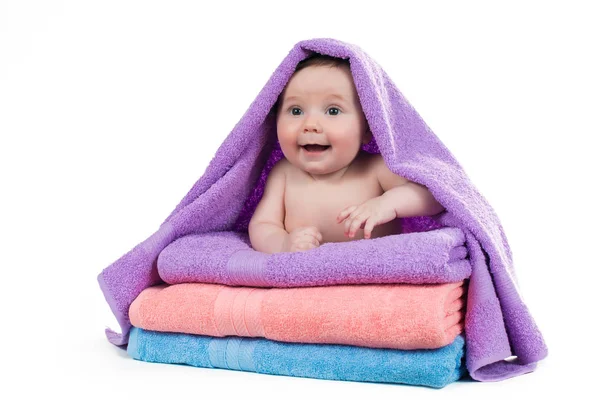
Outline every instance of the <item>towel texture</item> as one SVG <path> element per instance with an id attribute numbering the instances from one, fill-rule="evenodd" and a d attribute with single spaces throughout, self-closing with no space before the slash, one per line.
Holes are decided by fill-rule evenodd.
<path id="1" fill-rule="evenodd" d="M 512 254 L 498 216 L 470 180 L 458 162 L 407 101 L 383 69 L 358 46 L 333 39 L 312 39 L 297 43 L 277 68 L 250 107 L 219 148 L 204 173 L 175 208 L 155 233 L 103 270 L 98 278 L 102 290 L 122 329 L 122 334 L 107 330 L 108 339 L 115 344 L 126 344 L 131 326 L 127 313 L 132 302 L 145 288 L 162 282 L 157 269 L 157 259 L 162 250 L 176 239 L 189 235 L 221 231 L 244 231 L 262 193 L 267 175 L 273 165 L 282 155 L 277 146 L 274 104 L 300 61 L 315 53 L 324 54 L 349 60 L 354 83 L 373 138 L 365 150 L 380 153 L 391 171 L 412 181 L 426 186 L 446 210 L 435 217 L 410 220 L 411 230 L 422 231 L 454 226 L 464 232 L 472 270 L 469 288 L 466 320 L 467 364 L 472 377 L 481 380 L 501 379 L 531 371 L 547 353 L 543 338 L 519 293 L 514 271 Z M 355 241 L 347 245 L 359 247 L 365 242 Z M 377 260 L 377 252 L 373 252 L 367 258 Z M 503 361 L 510 356 L 517 356 L 513 362 Z"/>
<path id="2" fill-rule="evenodd" d="M 235 288 L 220 285 L 195 283 L 153 287 L 144 290 L 131 305 L 129 314 L 132 325 L 146 330 L 195 334 L 218 337 L 229 336 L 261 337 L 284 342 L 344 344 L 376 348 L 411 349 L 436 349 L 450 344 L 462 330 L 463 284 L 459 283 L 428 285 L 364 285 L 277 289 Z"/>
<path id="3" fill-rule="evenodd" d="M 231 232 L 218 232 L 185 236 L 168 245 L 158 256 L 157 267 L 160 278 L 170 284 L 197 282 L 269 287 L 294 287 L 373 283 L 444 283 L 461 281 L 471 275 L 471 265 L 466 259 L 465 234 L 458 228 L 442 228 L 431 231 L 403 234 L 353 242 L 326 243 L 310 251 L 268 254 L 252 250 L 247 233 Z"/>
<path id="4" fill-rule="evenodd" d="M 440 388 L 459 379 L 466 372 L 462 360 L 464 353 L 464 338 L 460 335 L 448 346 L 434 350 L 411 350 L 373 349 L 355 346 L 282 343 L 265 339 L 237 338 L 215 338 L 190 334 L 155 332 L 133 327 L 127 351 L 134 358 L 143 361 L 189 365 L 207 368 L 220 368 L 270 374 L 336 380 L 400 383 Z"/>

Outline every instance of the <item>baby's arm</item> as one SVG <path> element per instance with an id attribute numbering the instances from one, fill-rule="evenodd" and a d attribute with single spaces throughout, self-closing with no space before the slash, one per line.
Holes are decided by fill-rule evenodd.
<path id="1" fill-rule="evenodd" d="M 248 229 L 250 239 L 252 246 L 255 250 L 267 253 L 275 253 L 283 251 L 285 239 L 288 234 L 285 230 L 283 221 L 285 216 L 284 203 L 285 181 L 285 159 L 282 159 L 274 165 L 268 176 L 263 196 L 258 205 L 250 221 Z"/>
<path id="2" fill-rule="evenodd" d="M 426 187 L 395 174 L 387 166 L 383 160 L 383 158 L 379 158 L 376 163 L 376 172 L 378 180 L 384 192 L 382 196 L 392 205 L 397 218 L 420 216 L 428 216 L 435 215 L 444 210 L 444 207 L 437 201 Z"/>
<path id="3" fill-rule="evenodd" d="M 443 211 L 444 207 L 437 201 L 425 186 L 410 181 L 390 171 L 380 155 L 375 160 L 374 168 L 378 181 L 384 192 L 381 196 L 368 200 L 362 204 L 349 206 L 342 210 L 337 218 L 338 224 L 345 221 L 344 234 L 352 239 L 358 229 L 363 228 L 365 238 L 369 238 L 374 227 L 388 222 L 396 218 L 419 216 L 428 216 L 437 214 Z"/>

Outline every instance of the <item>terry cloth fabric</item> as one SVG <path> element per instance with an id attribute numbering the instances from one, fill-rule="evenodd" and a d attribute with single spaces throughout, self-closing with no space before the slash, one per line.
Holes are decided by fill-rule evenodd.
<path id="1" fill-rule="evenodd" d="M 411 350 L 375 349 L 353 346 L 318 344 L 307 344 L 285 343 L 262 339 L 232 337 L 228 338 L 214 338 L 207 336 L 149 331 L 138 328 L 132 328 L 127 350 L 132 358 L 143 361 L 176 364 L 183 364 L 207 368 L 219 368 L 255 372 L 264 374 L 281 375 L 336 380 L 410 384 L 440 388 L 459 379 L 466 372 L 462 361 L 464 353 L 464 339 L 460 334 L 450 345 L 434 350 Z"/>
<path id="2" fill-rule="evenodd" d="M 264 287 L 289 287 L 322 286 L 343 284 L 386 283 L 402 283 L 423 284 L 457 282 L 469 277 L 471 273 L 471 266 L 466 257 L 465 236 L 462 230 L 455 228 L 443 228 L 425 232 L 417 232 L 352 242 L 326 243 L 310 251 L 268 254 L 252 250 L 247 232 L 217 232 L 185 236 L 168 245 L 158 256 L 157 267 L 160 278 L 170 284 L 198 282 Z"/>
<path id="3" fill-rule="evenodd" d="M 300 61 L 316 53 L 348 59 L 360 102 L 374 139 L 364 150 L 380 153 L 389 169 L 399 175 L 427 187 L 446 210 L 437 216 L 418 219 L 408 219 L 411 229 L 422 231 L 448 226 L 459 228 L 465 233 L 472 271 L 468 299 L 465 330 L 467 346 L 467 366 L 472 377 L 477 380 L 498 380 L 532 371 L 536 363 L 548 354 L 542 335 L 518 291 L 510 248 L 498 217 L 486 200 L 478 191 L 458 162 L 407 101 L 383 69 L 358 46 L 333 39 L 312 39 L 297 43 L 277 68 L 249 108 L 221 145 L 204 173 L 162 224 L 157 231 L 102 271 L 98 277 L 101 288 L 122 329 L 120 334 L 107 329 L 107 336 L 112 343 L 119 345 L 127 343 L 130 324 L 127 313 L 132 302 L 145 288 L 161 283 L 156 264 L 158 256 L 164 248 L 175 240 L 187 235 L 221 231 L 244 231 L 262 193 L 268 171 L 282 155 L 276 144 L 275 103 Z M 361 246 L 360 241 L 354 241 L 352 245 Z M 510 362 L 504 359 L 515 356 Z M 370 258 L 378 258 L 375 252 Z"/>
<path id="4" fill-rule="evenodd" d="M 268 289 L 229 287 L 221 285 L 193 283 L 168 286 L 163 285 L 145 289 L 131 305 L 129 315 L 132 325 L 146 330 L 195 334 L 217 337 L 232 336 L 261 337 L 284 342 L 342 344 L 376 348 L 411 349 L 436 349 L 450 344 L 462 332 L 463 282 L 447 284 L 427 285 L 410 285 L 406 284 L 329 286 L 304 288 Z"/>

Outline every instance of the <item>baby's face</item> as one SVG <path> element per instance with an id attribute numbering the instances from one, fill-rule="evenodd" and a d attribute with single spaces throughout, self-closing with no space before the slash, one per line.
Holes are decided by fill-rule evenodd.
<path id="1" fill-rule="evenodd" d="M 349 69 L 325 66 L 310 66 L 299 71 L 292 77 L 283 93 L 277 119 L 277 134 L 284 156 L 295 166 L 311 174 L 322 175 L 333 173 L 349 165 L 359 152 L 362 143 L 368 143 L 371 137 L 366 131 L 367 125 Z M 325 150 L 317 151 L 303 147 L 308 144 L 318 144 L 328 146 Z"/>

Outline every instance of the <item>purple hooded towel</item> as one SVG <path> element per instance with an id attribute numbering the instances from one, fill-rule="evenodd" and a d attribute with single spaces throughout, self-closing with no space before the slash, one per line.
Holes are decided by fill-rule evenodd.
<path id="1" fill-rule="evenodd" d="M 299 62 L 315 53 L 349 59 L 353 78 L 363 110 L 374 139 L 364 150 L 380 153 L 391 171 L 426 187 L 447 210 L 437 216 L 406 219 L 405 224 L 413 233 L 447 227 L 460 229 L 464 234 L 471 269 L 470 273 L 465 326 L 467 368 L 472 378 L 481 381 L 500 380 L 532 371 L 537 362 L 548 354 L 543 338 L 519 293 L 513 267 L 512 254 L 499 219 L 492 208 L 474 186 L 460 165 L 407 101 L 381 67 L 357 46 L 332 39 L 312 39 L 297 43 L 274 72 L 260 93 L 217 151 L 204 173 L 156 232 L 102 271 L 98 278 L 103 293 L 121 327 L 122 335 L 106 329 L 107 338 L 115 345 L 126 345 L 131 326 L 128 316 L 129 307 L 143 289 L 163 282 L 157 267 L 158 257 L 162 250 L 177 239 L 192 235 L 224 231 L 244 232 L 263 191 L 268 170 L 282 155 L 277 147 L 275 116 L 273 107 Z"/>

